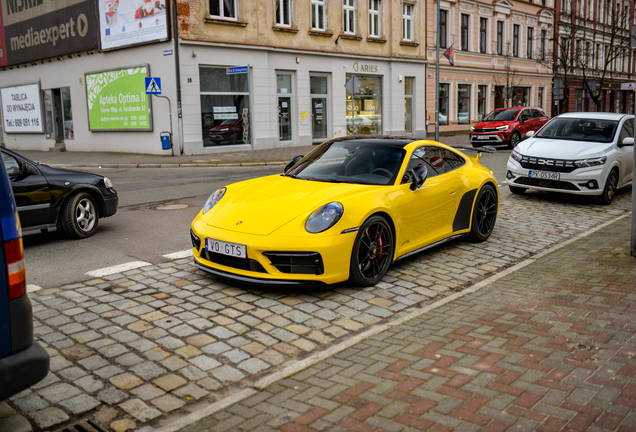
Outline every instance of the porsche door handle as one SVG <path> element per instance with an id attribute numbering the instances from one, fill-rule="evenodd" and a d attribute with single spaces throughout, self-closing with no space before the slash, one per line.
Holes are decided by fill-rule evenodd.
<path id="1" fill-rule="evenodd" d="M 450 191 L 449 189 L 449 194 L 452 195 L 453 195 L 457 192 L 456 191 L 455 189 L 451 189 Z"/>

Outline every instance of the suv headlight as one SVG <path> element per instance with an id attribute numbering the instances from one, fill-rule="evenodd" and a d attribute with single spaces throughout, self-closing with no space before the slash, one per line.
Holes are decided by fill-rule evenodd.
<path id="1" fill-rule="evenodd" d="M 608 157 L 604 156 L 603 157 L 593 158 L 581 160 L 578 160 L 574 161 L 574 165 L 579 168 L 584 167 L 589 167 L 601 165 L 605 164 L 607 158 Z"/>
<path id="2" fill-rule="evenodd" d="M 470 131 L 474 131 L 475 129 L 475 127 L 473 126 L 471 126 Z"/>
<path id="3" fill-rule="evenodd" d="M 522 155 L 515 150 L 513 150 L 511 154 L 511 158 L 518 162 L 521 162 L 522 158 Z"/>
<path id="4" fill-rule="evenodd" d="M 501 131 L 503 131 L 509 129 L 509 125 L 504 125 L 506 126 L 502 126 L 496 127 L 496 130 Z"/>
<path id="5" fill-rule="evenodd" d="M 332 202 L 321 207 L 312 213 L 307 220 L 305 227 L 309 233 L 319 233 L 324 231 L 336 224 L 343 214 L 344 210 L 343 205 L 338 202 Z"/>
<path id="6" fill-rule="evenodd" d="M 210 196 L 206 202 L 203 208 L 203 214 L 207 213 L 210 210 L 221 200 L 224 195 L 226 191 L 226 187 L 224 187 L 217 190 L 213 193 Z"/>

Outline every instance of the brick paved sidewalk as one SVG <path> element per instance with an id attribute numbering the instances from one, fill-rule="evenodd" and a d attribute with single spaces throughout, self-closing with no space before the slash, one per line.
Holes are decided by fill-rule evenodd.
<path id="1" fill-rule="evenodd" d="M 624 219 L 549 255 L 478 291 L 356 345 L 241 402 L 233 405 L 184 430 L 188 432 L 213 431 L 264 431 L 281 430 L 285 432 L 329 431 L 497 431 L 510 430 L 567 431 L 636 430 L 636 292 L 636 265 L 629 255 L 630 218 Z"/>

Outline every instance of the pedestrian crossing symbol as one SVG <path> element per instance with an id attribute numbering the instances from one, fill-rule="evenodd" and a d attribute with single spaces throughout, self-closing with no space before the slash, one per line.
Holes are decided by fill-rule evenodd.
<path id="1" fill-rule="evenodd" d="M 145 77 L 145 80 L 146 94 L 161 94 L 161 78 L 157 77 Z"/>

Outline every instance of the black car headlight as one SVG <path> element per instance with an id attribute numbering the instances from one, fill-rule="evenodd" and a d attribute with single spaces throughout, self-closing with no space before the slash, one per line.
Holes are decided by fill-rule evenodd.
<path id="1" fill-rule="evenodd" d="M 518 162 L 521 162 L 522 158 L 522 155 L 515 150 L 513 150 L 513 152 L 511 154 L 511 158 Z"/>
<path id="2" fill-rule="evenodd" d="M 574 165 L 578 168 L 585 167 L 589 167 L 601 165 L 605 164 L 607 157 L 603 156 L 604 157 L 600 157 L 574 161 Z"/>
<path id="3" fill-rule="evenodd" d="M 103 178 L 105 186 L 108 188 L 113 189 L 113 184 L 111 180 L 109 178 L 105 177 Z"/>
<path id="4" fill-rule="evenodd" d="M 319 233 L 324 231 L 335 225 L 342 216 L 344 211 L 344 208 L 342 204 L 338 202 L 332 202 L 321 207 L 313 212 L 309 217 L 305 225 L 306 230 L 310 233 Z"/>
<path id="5" fill-rule="evenodd" d="M 217 190 L 213 193 L 210 196 L 206 202 L 203 208 L 203 214 L 207 213 L 210 210 L 221 200 L 224 195 L 226 191 L 226 187 L 224 187 Z"/>

